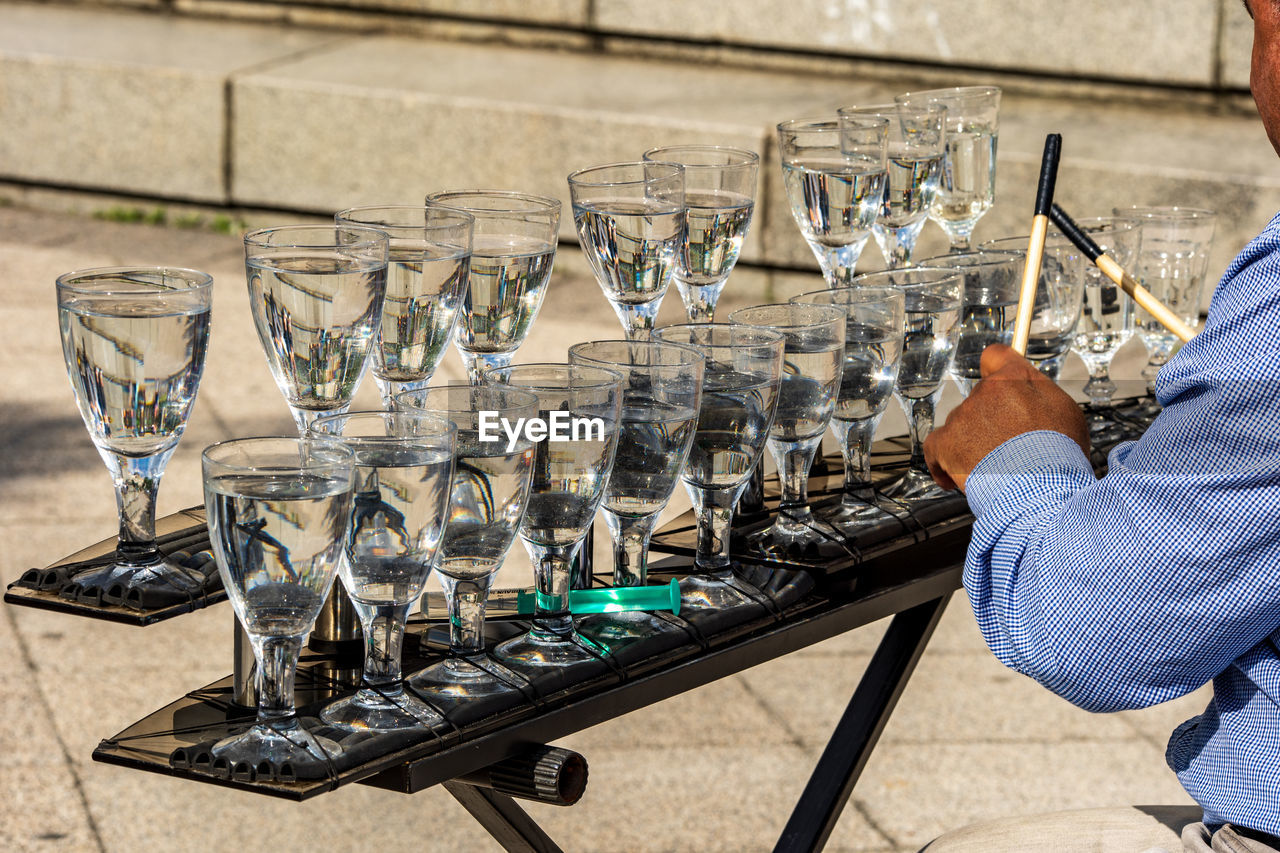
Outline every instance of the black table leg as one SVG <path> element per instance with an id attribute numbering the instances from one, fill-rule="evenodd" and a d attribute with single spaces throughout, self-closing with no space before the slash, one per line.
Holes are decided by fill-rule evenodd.
<path id="1" fill-rule="evenodd" d="M 775 853 L 783 851 L 817 851 L 823 848 L 946 606 L 950 597 L 949 593 L 943 597 L 918 605 L 895 616 L 834 731 L 775 848 Z"/>
<path id="2" fill-rule="evenodd" d="M 455 781 L 442 783 L 445 788 L 505 850 L 511 853 L 562 853 L 561 849 L 515 801 L 512 797 L 500 792 Z"/>

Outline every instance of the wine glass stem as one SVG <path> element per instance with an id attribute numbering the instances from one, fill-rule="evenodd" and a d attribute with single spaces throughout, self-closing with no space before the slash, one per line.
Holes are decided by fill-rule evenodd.
<path id="1" fill-rule="evenodd" d="M 778 515 L 775 527 L 785 530 L 802 530 L 805 526 L 804 521 L 811 516 L 807 500 L 808 474 L 816 451 L 821 441 L 821 435 L 800 441 L 782 441 L 770 438 L 768 446 L 778 468 L 781 490 L 780 508 L 787 511 Z"/>
<path id="2" fill-rule="evenodd" d="M 369 605 L 361 604 L 352 599 L 360 619 L 365 643 L 363 680 L 366 685 L 377 688 L 385 694 L 398 694 L 401 690 L 402 672 L 401 668 L 402 650 L 405 627 L 412 603 Z"/>
<path id="3" fill-rule="evenodd" d="M 252 637 L 258 665 L 258 723 L 277 723 L 295 717 L 294 687 L 296 670 L 302 643 L 302 636 Z"/>
<path id="4" fill-rule="evenodd" d="M 457 578 L 441 573 L 438 576 L 445 595 L 450 625 L 450 654 L 467 657 L 485 652 L 483 632 L 486 605 L 493 577 L 492 573 L 476 578 Z"/>
<path id="5" fill-rule="evenodd" d="M 461 350 L 463 358 L 468 374 L 469 381 L 473 385 L 483 385 L 483 375 L 487 370 L 509 367 L 514 353 L 479 353 Z"/>
<path id="6" fill-rule="evenodd" d="M 159 562 L 160 554 L 155 541 L 155 503 L 161 476 L 172 450 L 167 450 L 147 457 L 137 458 L 111 454 L 111 465 L 120 526 L 117 548 L 117 559 L 121 564 L 142 566 Z"/>
<path id="7" fill-rule="evenodd" d="M 569 599 L 572 557 L 578 543 L 570 545 L 558 545 L 538 546 L 541 553 L 535 568 L 536 597 L 533 624 L 530 634 L 545 639 L 559 639 L 573 633 L 573 623 L 569 611 Z"/>
<path id="8" fill-rule="evenodd" d="M 324 416 L 345 413 L 349 408 L 350 402 L 330 409 L 320 410 L 303 409 L 291 407 L 300 435 L 306 433 L 317 419 Z"/>
<path id="9" fill-rule="evenodd" d="M 714 322 L 714 315 L 718 300 L 724 286 L 724 282 L 708 285 L 698 285 L 677 281 L 690 323 L 709 323 Z"/>
<path id="10" fill-rule="evenodd" d="M 1109 376 L 1109 360 L 1096 359 L 1088 362 L 1090 377 L 1083 390 L 1090 398 L 1092 405 L 1103 406 L 1109 405 L 1116 387 Z"/>
<path id="11" fill-rule="evenodd" d="M 647 554 L 651 534 L 657 518 L 657 513 L 639 517 L 619 515 L 606 510 L 606 520 L 611 533 L 614 552 L 614 587 L 642 586 L 647 583 Z"/>
<path id="12" fill-rule="evenodd" d="M 911 443 L 910 468 L 928 475 L 928 468 L 923 451 L 923 442 L 933 429 L 936 404 L 941 394 L 941 388 L 928 395 L 918 398 L 902 398 L 910 433 Z"/>
<path id="13" fill-rule="evenodd" d="M 735 486 L 722 489 L 709 489 L 693 486 L 688 487 L 697 519 L 698 527 L 695 566 L 701 571 L 715 573 L 728 573 L 731 567 L 730 548 L 731 524 L 736 503 L 746 485 L 745 477 L 743 482 Z"/>
<path id="14" fill-rule="evenodd" d="M 849 422 L 841 448 L 844 465 L 843 503 L 856 504 L 861 501 L 874 502 L 875 496 L 871 480 L 871 443 L 879 419 L 879 415 L 873 417 Z"/>

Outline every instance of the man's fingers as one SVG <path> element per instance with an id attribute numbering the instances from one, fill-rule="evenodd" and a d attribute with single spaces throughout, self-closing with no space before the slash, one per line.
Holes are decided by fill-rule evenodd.
<path id="1" fill-rule="evenodd" d="M 1021 363 L 1030 366 L 1026 359 L 1010 347 L 1002 344 L 991 344 L 983 350 L 980 362 L 980 373 L 983 378 L 999 371 L 1009 365 Z"/>
<path id="2" fill-rule="evenodd" d="M 926 462 L 931 475 L 935 481 L 940 487 L 950 490 L 958 488 L 956 484 L 943 468 L 938 458 L 938 448 L 943 439 L 938 436 L 943 428 L 939 428 L 926 437 L 923 447 Z"/>

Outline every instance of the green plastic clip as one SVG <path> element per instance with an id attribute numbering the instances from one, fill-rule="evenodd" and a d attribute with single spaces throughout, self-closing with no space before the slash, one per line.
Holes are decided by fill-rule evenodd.
<path id="1" fill-rule="evenodd" d="M 680 608 L 680 587 L 674 578 L 667 586 L 647 586 L 600 588 L 585 590 L 571 590 L 569 596 L 569 609 L 571 614 L 581 614 L 636 611 L 669 610 L 678 616 Z M 534 613 L 537 594 L 532 590 L 521 590 L 518 595 L 516 605 L 518 613 L 525 615 Z"/>

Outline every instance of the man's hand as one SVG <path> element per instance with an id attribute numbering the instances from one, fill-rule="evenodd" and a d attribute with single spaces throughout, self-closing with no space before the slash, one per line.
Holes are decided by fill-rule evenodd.
<path id="1" fill-rule="evenodd" d="M 983 351 L 980 366 L 982 378 L 964 402 L 950 413 L 945 424 L 927 436 L 923 449 L 929 468 L 936 482 L 944 488 L 964 490 L 969 474 L 986 455 L 1009 439 L 1030 431 L 1047 430 L 1059 432 L 1074 440 L 1088 455 L 1090 447 L 1087 425 L 1079 406 L 1051 380 L 1008 346 L 992 344 Z"/>

